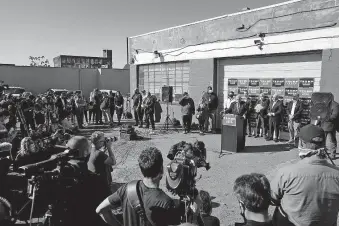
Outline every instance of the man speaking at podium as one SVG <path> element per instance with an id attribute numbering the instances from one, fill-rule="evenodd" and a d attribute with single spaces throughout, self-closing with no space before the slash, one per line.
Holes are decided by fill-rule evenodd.
<path id="1" fill-rule="evenodd" d="M 239 95 L 237 95 L 235 99 L 235 102 L 232 102 L 229 108 L 225 110 L 225 114 L 231 114 L 239 116 L 244 117 L 244 116 L 247 111 L 246 103 L 241 100 L 241 96 Z M 244 125 L 244 137 L 246 133 L 246 128 Z M 245 123 L 244 124 L 245 126 Z"/>
<path id="2" fill-rule="evenodd" d="M 247 109 L 246 108 L 245 102 L 241 101 L 241 96 L 239 95 L 237 95 L 235 99 L 235 102 L 232 102 L 229 108 L 225 110 L 225 113 L 228 114 L 232 114 L 236 115 L 241 116 L 243 117 L 246 112 Z"/>

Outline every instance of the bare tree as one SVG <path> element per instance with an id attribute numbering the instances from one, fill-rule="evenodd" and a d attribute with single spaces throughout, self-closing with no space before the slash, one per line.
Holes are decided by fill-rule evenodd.
<path id="1" fill-rule="evenodd" d="M 29 59 L 31 61 L 30 66 L 37 67 L 50 67 L 49 60 L 44 57 L 45 56 L 36 57 L 30 56 Z"/>

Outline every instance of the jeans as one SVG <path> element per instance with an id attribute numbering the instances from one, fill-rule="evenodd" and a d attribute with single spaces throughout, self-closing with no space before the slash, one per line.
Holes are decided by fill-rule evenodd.
<path id="1" fill-rule="evenodd" d="M 113 123 L 114 120 L 113 119 L 115 110 L 115 106 L 114 106 L 110 108 L 110 115 Z"/>
<path id="2" fill-rule="evenodd" d="M 206 119 L 202 117 L 200 118 L 199 119 L 199 128 L 200 132 L 204 132 L 205 130 L 205 121 Z"/>
<path id="3" fill-rule="evenodd" d="M 76 116 L 79 128 L 80 127 L 84 126 L 83 125 L 84 111 L 84 110 L 80 108 L 81 109 L 76 109 Z"/>
<path id="4" fill-rule="evenodd" d="M 140 125 L 143 125 L 143 116 L 141 108 L 134 108 L 134 116 L 136 123 L 136 125 L 138 125 L 140 121 Z"/>
<path id="5" fill-rule="evenodd" d="M 328 132 L 325 132 L 326 140 L 325 144 L 328 151 L 329 151 L 333 154 L 337 153 L 336 152 L 337 147 L 336 132 L 336 131 L 332 131 Z"/>
<path id="6" fill-rule="evenodd" d="M 245 134 L 247 133 L 247 129 L 248 127 L 248 135 L 252 135 L 252 128 L 250 119 L 250 115 L 246 115 L 246 118 L 244 120 L 244 134 Z"/>
<path id="7" fill-rule="evenodd" d="M 209 110 L 209 111 L 206 117 L 205 124 L 205 131 L 207 132 L 209 131 L 209 127 L 210 123 L 209 124 L 210 118 L 212 122 L 211 129 L 212 131 L 216 129 L 216 111 L 218 110 Z"/>
<path id="8" fill-rule="evenodd" d="M 183 115 L 182 118 L 183 122 L 183 126 L 185 130 L 185 132 L 190 132 L 191 128 L 192 119 L 192 115 Z"/>
<path id="9" fill-rule="evenodd" d="M 151 124 L 153 130 L 155 129 L 154 114 L 154 112 L 149 112 L 145 114 L 146 120 L 146 128 L 149 128 L 149 124 Z"/>
<path id="10" fill-rule="evenodd" d="M 105 123 L 112 123 L 112 118 L 110 113 L 110 109 L 102 109 L 102 112 L 104 117 Z"/>
<path id="11" fill-rule="evenodd" d="M 288 123 L 288 128 L 291 142 L 293 140 L 295 141 L 299 134 L 300 127 L 300 123 L 298 123 L 292 120 L 291 119 Z"/>
<path id="12" fill-rule="evenodd" d="M 262 132 L 265 137 L 267 133 L 267 127 L 266 123 L 267 125 L 265 118 L 260 115 L 258 115 L 258 118 L 256 120 L 256 135 L 259 136 L 260 134 L 260 129 L 262 129 Z"/>
<path id="13" fill-rule="evenodd" d="M 276 118 L 270 117 L 269 120 L 269 138 L 272 139 L 272 138 L 274 139 L 278 139 L 279 137 L 279 131 L 280 133 L 279 129 L 280 123 Z"/>

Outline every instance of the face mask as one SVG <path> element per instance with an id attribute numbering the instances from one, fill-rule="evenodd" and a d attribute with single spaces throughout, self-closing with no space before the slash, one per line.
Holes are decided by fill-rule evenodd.
<path id="1" fill-rule="evenodd" d="M 208 90 L 208 93 L 212 93 L 212 90 Z"/>

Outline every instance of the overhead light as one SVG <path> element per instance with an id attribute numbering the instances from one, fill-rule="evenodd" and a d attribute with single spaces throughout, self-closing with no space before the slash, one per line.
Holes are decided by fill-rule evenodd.
<path id="1" fill-rule="evenodd" d="M 260 50 L 264 49 L 262 48 L 264 44 L 265 43 L 260 40 L 254 40 L 254 44 L 257 45 Z"/>
<path id="2" fill-rule="evenodd" d="M 154 52 L 155 58 L 157 58 L 161 56 L 161 52 L 160 54 L 157 50 L 155 51 Z"/>
<path id="3" fill-rule="evenodd" d="M 263 39 L 264 37 L 265 39 L 265 33 L 259 33 L 258 36 L 259 37 Z"/>
<path id="4" fill-rule="evenodd" d="M 245 25 L 243 23 L 242 26 L 238 27 L 236 30 L 240 30 L 245 29 Z"/>

